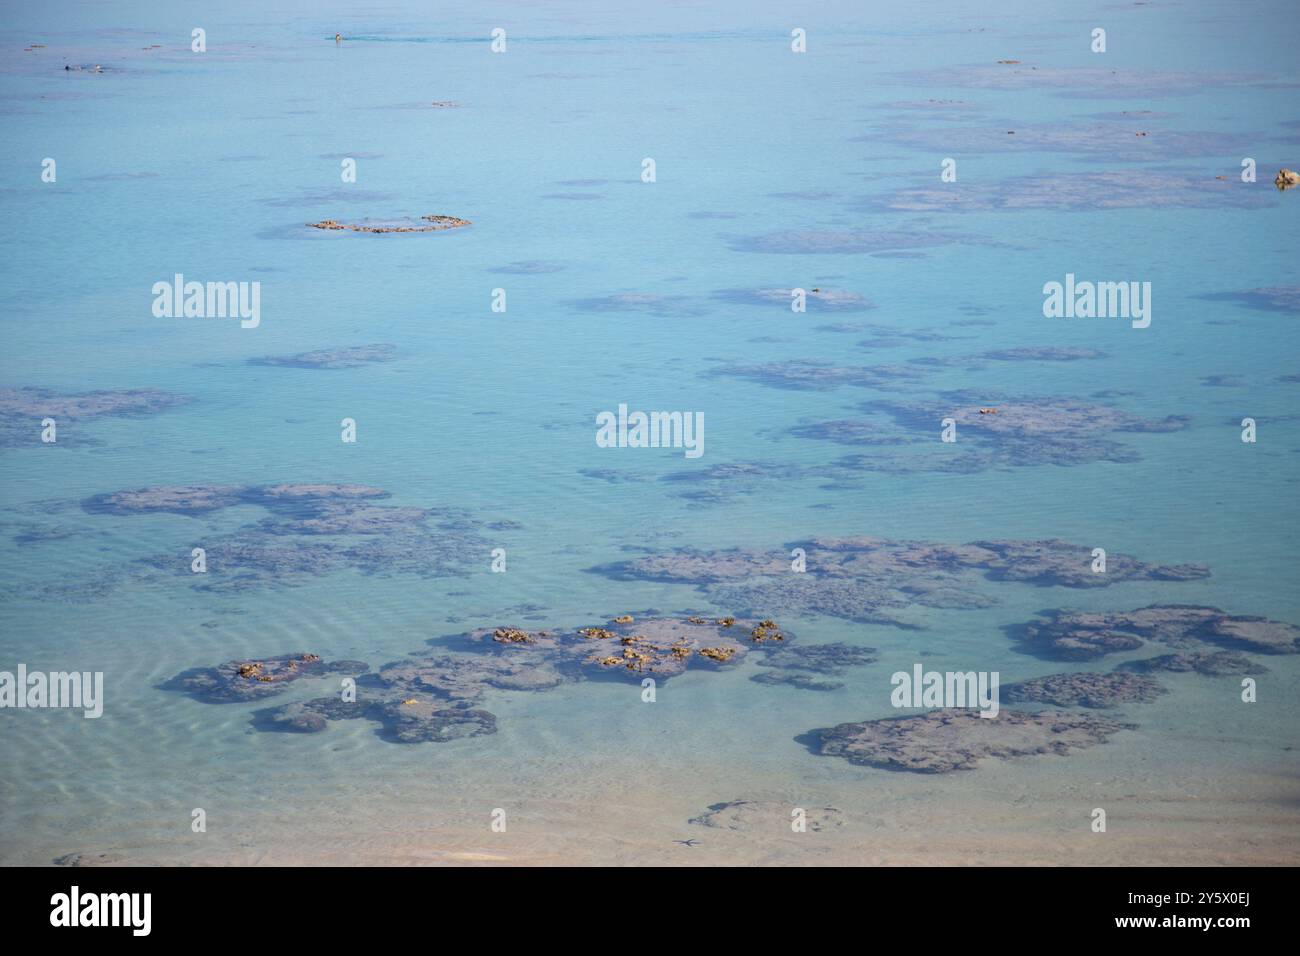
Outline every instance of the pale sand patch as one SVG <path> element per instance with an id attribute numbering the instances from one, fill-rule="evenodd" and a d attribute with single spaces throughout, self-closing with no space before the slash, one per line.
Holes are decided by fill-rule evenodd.
<path id="1" fill-rule="evenodd" d="M 843 811 L 844 825 L 828 832 L 795 834 L 782 824 L 771 832 L 738 832 L 687 824 L 679 794 L 619 783 L 587 801 L 529 800 L 526 811 L 510 817 L 506 834 L 492 834 L 482 808 L 449 808 L 462 823 L 429 826 L 426 814 L 412 807 L 366 805 L 367 821 L 355 819 L 348 831 L 336 832 L 337 818 L 256 821 L 256 847 L 221 846 L 216 840 L 189 847 L 112 848 L 133 865 L 479 866 L 932 865 L 1118 866 L 1295 865 L 1300 859 L 1296 780 L 1279 777 L 1232 779 L 1195 794 L 1161 792 L 1148 780 L 1133 790 L 1060 779 L 1052 795 L 1022 788 L 1027 764 L 1011 768 L 996 787 L 975 772 L 934 777 L 871 770 L 834 804 Z M 1108 807 L 1108 833 L 1090 832 L 1092 805 Z M 745 795 L 779 800 L 771 793 Z M 690 848 L 672 841 L 697 840 Z"/>

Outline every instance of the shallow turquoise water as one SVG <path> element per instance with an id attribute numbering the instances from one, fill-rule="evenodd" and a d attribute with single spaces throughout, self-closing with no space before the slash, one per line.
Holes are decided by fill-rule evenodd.
<path id="1" fill-rule="evenodd" d="M 888 675 L 927 652 L 927 666 L 1001 670 L 1004 681 L 1069 669 L 1014 653 L 1000 629 L 1051 606 L 1125 609 L 1155 602 L 1199 603 L 1298 624 L 1295 393 L 1296 315 L 1203 296 L 1294 284 L 1295 201 L 1269 183 L 1279 165 L 1297 165 L 1295 32 L 1280 3 L 1155 8 L 1025 2 L 989 16 L 976 3 L 868 11 L 852 4 L 604 11 L 500 5 L 485 14 L 319 12 L 247 4 L 202 14 L 143 4 L 114 21 L 96 4 L 6 12 L 1 39 L 4 383 L 66 392 L 152 387 L 191 397 L 189 405 L 145 418 L 105 418 L 77 427 L 94 445 L 3 449 L 0 666 L 105 671 L 106 716 L 94 722 L 60 711 L 3 713 L 0 861 L 40 864 L 68 851 L 116 852 L 145 861 L 222 861 L 237 847 L 270 859 L 324 859 L 373 826 L 401 844 L 481 832 L 489 808 L 518 805 L 536 843 L 588 826 L 591 805 L 653 804 L 625 841 L 572 850 L 606 859 L 669 842 L 706 805 L 752 793 L 833 804 L 863 819 L 884 802 L 886 831 L 907 833 L 909 805 L 930 800 L 955 815 L 977 789 L 1027 795 L 1069 817 L 1069 781 L 1107 780 L 1117 801 L 1137 787 L 1153 799 L 1191 789 L 1184 772 L 1241 800 L 1295 801 L 1296 660 L 1272 658 L 1260 704 L 1227 706 L 1233 687 L 1194 677 L 1170 678 L 1171 695 L 1141 709 L 1141 733 L 1080 755 L 918 781 L 811 755 L 792 739 L 810 728 L 888 715 Z M 944 541 L 1056 537 L 1153 562 L 1210 564 L 1209 580 L 1076 591 L 988 583 L 993 609 L 924 612 L 919 633 L 816 616 L 782 622 L 810 642 L 844 640 L 881 648 L 881 660 L 831 694 L 758 686 L 739 673 L 684 675 L 645 708 L 634 685 L 589 684 L 489 698 L 500 733 L 445 745 L 393 746 L 361 720 L 312 736 L 253 733 L 247 705 L 205 706 L 155 686 L 186 667 L 298 650 L 381 663 L 423 648 L 427 639 L 532 615 L 568 627 L 631 610 L 708 608 L 690 586 L 610 581 L 584 569 L 629 557 L 628 547 L 783 548 L 793 540 L 859 534 Z M 488 553 L 464 554 L 464 578 L 340 574 L 218 597 L 176 582 L 124 583 L 99 596 L 48 597 L 46 585 L 80 587 L 135 559 L 189 548 L 264 517 L 249 507 L 205 517 L 89 515 L 76 506 L 86 496 L 151 485 L 301 482 L 376 484 L 398 504 L 450 508 L 522 528 L 484 534 L 509 552 L 509 573 L 490 574 Z M 1140 418 L 1190 417 L 1184 431 L 1113 435 L 1141 459 L 949 474 L 860 472 L 850 488 L 806 476 L 720 484 L 715 501 L 684 499 L 665 475 L 737 461 L 821 466 L 864 449 L 789 435 L 797 424 L 860 416 L 863 402 L 920 400 L 956 388 L 1020 396 L 1123 394 L 1103 400 Z M 1020 178 L 1131 170 L 1170 177 L 1146 208 L 891 212 L 876 204 L 913 188 L 1010 190 Z M 798 392 L 710 370 L 800 358 L 860 367 L 1032 346 L 1096 348 L 1097 361 L 954 364 L 888 391 L 850 386 Z M 1151 158 L 1098 154 L 1084 133 L 1039 150 L 965 150 L 963 128 L 1050 129 L 1125 110 L 1150 110 Z M 152 317 L 149 288 L 173 275 L 262 282 L 262 325 Z M 1043 318 L 1041 286 L 1066 275 L 1153 282 L 1153 324 Z M 707 453 L 596 448 L 593 417 L 619 405 L 704 411 Z M 906 231 L 908 256 L 749 249 L 755 236 L 812 231 Z M 1095 77 L 990 89 L 975 80 L 999 58 L 1063 71 L 1104 67 L 1162 79 L 1162 92 L 1130 91 Z M 848 289 L 877 304 L 869 312 L 814 314 L 717 298 L 719 289 Z M 246 359 L 374 342 L 396 345 L 397 361 L 343 371 L 247 366 Z M 318 234 L 307 221 L 434 214 L 472 219 L 471 228 L 429 235 Z M 854 321 L 953 336 L 872 349 L 816 326 Z M 1179 207 L 1178 176 L 1224 177 L 1253 196 Z M 664 297 L 649 314 L 583 304 L 628 292 Z M 25 522 L 69 533 L 37 544 L 13 538 Z M 1197 831 L 1168 824 L 1167 841 L 1196 855 Z M 582 474 L 607 467 L 647 481 L 609 483 Z M 1259 183 L 1235 182 L 1243 155 L 1258 159 Z M 359 157 L 357 184 L 339 182 L 342 155 Z M 188 831 L 196 805 L 214 821 L 203 838 Z M 555 272 L 492 272 L 518 262 L 547 262 Z M 1259 443 L 1242 444 L 1236 420 L 1258 420 Z M 1088 52 L 1094 25 L 1108 28 L 1109 52 Z M 938 166 L 956 156 L 959 182 L 941 187 Z M 507 27 L 508 52 L 490 54 L 487 33 Z M 794 25 L 809 30 L 809 53 L 789 52 Z M 342 417 L 360 423 L 355 446 L 337 440 Z M 188 52 L 189 29 L 202 25 L 209 52 Z M 102 75 L 63 72 L 63 61 L 108 67 Z M 961 111 L 898 106 L 960 98 Z M 57 184 L 38 178 L 44 156 L 58 160 Z M 657 182 L 639 181 L 645 156 L 657 160 Z M 496 287 L 508 290 L 508 313 L 490 311 Z M 1239 386 L 1205 386 L 1211 375 L 1240 376 Z"/>

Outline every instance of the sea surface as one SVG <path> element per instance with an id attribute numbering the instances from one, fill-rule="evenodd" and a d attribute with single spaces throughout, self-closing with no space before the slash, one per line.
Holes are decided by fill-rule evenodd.
<path id="1" fill-rule="evenodd" d="M 1092 662 L 1052 662 L 1019 652 L 1007 631 L 1047 609 L 1123 610 L 1179 602 L 1300 625 L 1297 202 L 1271 180 L 1300 161 L 1296 12 L 1288 2 L 660 3 L 259 3 L 46 3 L 0 11 L 0 385 L 59 394 L 147 388 L 185 399 L 172 408 L 71 421 L 54 444 L 39 443 L 40 414 L 7 410 L 0 465 L 0 669 L 103 671 L 104 716 L 57 709 L 0 712 L 0 863 L 45 864 L 74 853 L 126 863 L 1300 863 L 1299 656 L 1259 655 L 1258 702 L 1242 703 L 1238 676 L 1158 675 L 1168 693 L 1117 712 L 1137 727 L 1089 749 L 1000 761 L 946 774 L 891 772 L 816 753 L 805 735 L 836 724 L 892 717 L 890 674 L 911 669 L 998 671 L 1004 683 L 1070 670 L 1105 670 L 1158 648 Z M 447 742 L 393 743 L 369 720 L 339 721 L 317 734 L 264 732 L 251 722 L 258 708 L 335 692 L 336 680 L 300 681 L 265 703 L 210 704 L 160 686 L 187 669 L 294 652 L 379 664 L 458 645 L 454 636 L 477 627 L 576 628 L 622 615 L 743 614 L 772 615 L 804 644 L 840 642 L 879 649 L 829 692 L 754 683 L 758 659 L 663 680 L 647 704 L 638 680 L 577 680 L 546 692 L 491 690 L 479 705 L 496 716 L 497 733 Z M 721 607 L 703 587 L 599 571 L 648 554 L 754 548 L 787 559 L 798 542 L 863 535 L 939 543 L 1058 539 L 1159 565 L 1207 564 L 1208 578 L 1076 588 L 971 578 L 988 606 L 910 607 L 911 629 L 803 609 Z M 354 482 L 390 492 L 383 504 L 435 510 L 466 532 L 448 568 L 422 575 L 386 552 L 326 571 L 250 572 L 235 588 L 196 586 L 190 549 L 258 525 L 267 512 L 247 503 L 205 514 L 114 514 L 82 506 L 93 496 L 146 487 Z M 1067 436 L 1047 455 L 961 430 L 952 452 L 990 451 L 971 465 L 945 469 L 938 414 L 956 393 L 987 407 L 1066 398 L 1172 428 Z M 154 317 L 152 286 L 179 273 L 194 281 L 260 281 L 262 321 Z M 619 407 L 704 413 L 705 451 L 596 446 L 596 415 Z M 1151 282 L 1151 322 L 1043 316 L 1043 285 L 1078 279 Z M 841 825 L 817 832 L 693 825 L 711 806 L 735 800 L 839 810 Z M 336 369 L 250 363 L 252 359 L 388 344 L 392 360 Z M 456 216 L 473 225 L 439 232 L 380 235 L 309 229 L 307 224 Z M 843 444 L 818 425 L 847 419 L 926 444 Z M 835 290 L 798 313 L 789 307 L 791 288 Z M 824 371 L 885 367 L 866 382 Z M 1107 809 L 1107 833 L 1090 830 L 1095 807 Z M 507 572 L 492 573 L 492 548 L 505 548 Z M 339 440 L 343 418 L 357 422 L 356 443 Z"/>

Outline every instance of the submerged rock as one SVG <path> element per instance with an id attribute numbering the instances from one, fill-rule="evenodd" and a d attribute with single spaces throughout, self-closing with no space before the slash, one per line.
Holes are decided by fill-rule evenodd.
<path id="1" fill-rule="evenodd" d="M 731 365 L 718 368 L 709 372 L 709 376 L 742 378 L 774 388 L 797 390 L 828 390 L 844 386 L 879 389 L 895 388 L 899 382 L 915 382 L 924 378 L 928 372 L 914 366 L 884 365 L 842 367 L 819 361 L 799 359 L 792 359 L 753 365 Z"/>
<path id="2" fill-rule="evenodd" d="M 13 388 L 0 388 L 0 414 L 6 417 L 13 415 L 36 417 L 48 416 L 57 418 L 76 419 L 115 415 L 133 415 L 148 414 L 189 402 L 186 397 L 156 389 L 105 390 L 80 393 L 63 393 L 31 387 Z"/>
<path id="3" fill-rule="evenodd" d="M 1220 612 L 1213 608 L 1184 605 L 1154 605 L 1129 612 L 1078 612 L 1067 610 L 1049 611 L 1045 620 L 1031 622 L 1023 628 L 1023 641 L 1031 651 L 1059 659 L 1085 660 L 1097 658 L 1116 651 L 1135 650 L 1148 639 L 1177 646 L 1187 643 L 1187 636 Z"/>
<path id="4" fill-rule="evenodd" d="M 534 660 L 518 655 L 497 655 L 476 654 L 471 655 L 418 658 L 386 664 L 378 672 L 379 678 L 388 686 L 407 694 L 430 694 L 452 700 L 479 700 L 488 688 L 523 691 L 549 690 L 565 682 L 566 678 L 556 666 L 546 660 Z"/>
<path id="5" fill-rule="evenodd" d="M 990 576 L 998 580 L 1022 582 L 1045 586 L 1059 586 L 1079 588 L 1104 587 L 1119 581 L 1190 581 L 1210 577 L 1209 567 L 1201 564 L 1162 565 L 1150 564 L 1122 554 L 1108 555 L 1106 572 L 1094 573 L 1091 567 L 1091 551 L 1080 553 L 1076 546 L 1058 539 L 1038 541 L 975 541 L 974 546 L 994 552 L 997 557 L 986 564 Z"/>
<path id="6" fill-rule="evenodd" d="M 272 504 L 282 502 L 309 502 L 331 500 L 370 500 L 390 497 L 390 493 L 380 488 L 364 485 L 345 483 L 303 483 L 302 482 L 250 487 L 247 493 L 248 503 Z"/>
<path id="7" fill-rule="evenodd" d="M 126 858 L 120 854 L 108 853 L 70 853 L 53 859 L 52 863 L 57 866 L 74 867 L 119 866 L 124 863 Z"/>
<path id="8" fill-rule="evenodd" d="M 783 615 L 816 613 L 867 624 L 880 624 L 915 630 L 920 625 L 906 613 L 910 606 L 975 608 L 986 607 L 996 602 L 971 590 L 955 588 L 941 589 L 933 581 L 929 589 L 918 589 L 915 593 L 866 579 L 831 576 L 819 577 L 787 574 L 781 577 L 757 579 L 741 584 L 718 584 L 705 589 L 711 601 L 747 610 L 758 607 L 770 608 Z"/>
<path id="9" fill-rule="evenodd" d="M 874 309 L 876 305 L 860 295 L 848 290 L 815 287 L 804 290 L 806 310 L 810 312 L 858 312 Z M 768 288 L 755 290 L 743 289 L 727 289 L 714 292 L 714 298 L 738 304 L 751 305 L 772 305 L 789 314 L 794 293 L 793 289 Z"/>
<path id="10" fill-rule="evenodd" d="M 1106 353 L 1089 348 L 1053 346 L 1037 346 L 1035 347 L 1021 347 L 989 351 L 982 354 L 983 358 L 996 361 L 1017 362 L 1050 361 L 1065 362 L 1106 358 Z"/>
<path id="11" fill-rule="evenodd" d="M 331 722 L 363 718 L 380 723 L 379 734 L 386 740 L 403 743 L 440 742 L 495 733 L 496 725 L 495 716 L 486 710 L 473 708 L 470 701 L 438 698 L 390 685 L 381 680 L 359 688 L 356 702 L 348 702 L 337 696 L 309 699 L 255 712 L 252 725 L 259 730 L 304 733 L 316 733 L 326 730 Z"/>
<path id="12" fill-rule="evenodd" d="M 877 144 L 884 140 L 919 150 L 945 149 L 945 155 L 1040 152 L 1073 155 L 1081 159 L 1101 157 L 1104 163 L 1152 164 L 1153 160 L 1178 161 L 1194 156 L 1235 155 L 1250 139 L 1239 134 L 1214 131 L 1161 129 L 1158 136 L 1137 136 L 1142 130 L 1132 124 L 1142 118 L 1134 115 L 1121 119 L 1112 115 L 1108 118 L 1081 118 L 1057 121 L 1037 121 L 1017 129 L 1009 129 L 1003 124 L 960 126 L 948 124 L 891 124 L 862 135 Z M 1136 170 L 1136 183 L 1123 184 L 1124 169 L 1108 177 L 1091 175 L 1076 166 L 1066 176 L 1056 170 L 1030 177 L 1011 191 L 991 178 L 968 200 L 965 186 L 957 197 L 949 190 L 948 209 L 986 208 L 990 194 L 1004 196 L 993 208 L 1015 211 L 1025 208 L 1048 208 L 1046 200 L 1052 189 L 1061 199 L 1057 211 L 1134 207 L 1138 205 L 1133 186 L 1147 186 L 1154 207 L 1166 206 L 1177 188 L 1194 189 L 1195 177 L 1175 171 L 1148 167 Z M 1039 93 L 1057 70 L 1027 68 L 1004 71 L 1007 77 L 1019 72 Z M 921 212 L 930 204 L 909 203 L 910 193 L 904 189 L 898 211 Z M 1111 82 L 1127 72 L 1098 68 L 1090 72 Z M 888 208 L 878 196 L 864 201 L 864 209 Z M 1135 97 L 1137 85 L 1131 83 L 1122 96 Z M 1192 84 L 1199 89 L 1207 79 L 1200 73 Z M 1199 176 L 1203 188 L 1208 189 L 1203 171 Z"/>
<path id="13" fill-rule="evenodd" d="M 844 643 L 828 643 L 830 644 L 788 646 L 771 651 L 761 660 L 757 662 L 760 666 L 785 670 L 808 671 L 826 675 L 837 675 L 847 668 L 867 665 L 876 662 L 876 648 Z"/>
<path id="14" fill-rule="evenodd" d="M 1092 672 L 1079 672 L 1051 675 L 1016 683 L 1005 688 L 1006 700 L 1013 703 L 1026 702 L 1046 703 L 1058 706 L 1080 706 L 1090 708 L 1111 708 L 1125 703 L 1150 701 L 1165 693 L 1165 689 L 1152 678 L 1125 672 L 1100 673 Z"/>
<path id="15" fill-rule="evenodd" d="M 706 307 L 688 296 L 638 292 L 626 292 L 611 295 L 575 300 L 569 303 L 572 308 L 590 313 L 639 313 L 662 317 L 700 317 L 709 313 Z"/>
<path id="16" fill-rule="evenodd" d="M 844 684 L 838 681 L 829 681 L 818 678 L 808 673 L 797 671 L 770 671 L 752 675 L 750 680 L 756 683 L 771 685 L 781 685 L 790 686 L 800 689 L 816 691 L 834 691 L 842 688 Z"/>
<path id="17" fill-rule="evenodd" d="M 1300 312 L 1300 286 L 1274 286 L 1241 291 L 1205 294 L 1199 297 L 1213 301 L 1234 301 L 1256 310 L 1272 312 L 1289 313 Z"/>
<path id="18" fill-rule="evenodd" d="M 388 738 L 401 743 L 442 742 L 496 733 L 496 720 L 494 715 L 484 710 L 471 708 L 457 704 L 450 705 L 432 700 L 407 699 L 399 701 L 390 701 L 377 705 L 377 711 L 384 724 L 384 733 Z"/>
<path id="19" fill-rule="evenodd" d="M 1047 711 L 1031 713 L 1003 709 L 996 718 L 982 718 L 975 711 L 947 709 L 919 715 L 843 724 L 814 732 L 820 739 L 820 754 L 841 757 L 857 765 L 916 772 L 939 773 L 974 769 L 983 758 L 1009 758 L 1049 754 L 1064 756 L 1071 751 L 1104 743 L 1119 730 L 1134 729 L 1133 725 L 1086 713 Z"/>
<path id="20" fill-rule="evenodd" d="M 395 742 L 441 742 L 496 732 L 495 716 L 473 706 L 489 688 L 518 691 L 541 691 L 551 689 L 568 679 L 548 662 L 510 654 L 446 655 L 393 662 L 358 682 L 356 702 L 345 702 L 338 696 L 299 701 L 255 713 L 254 726 L 263 731 L 320 732 L 333 721 L 364 718 L 381 723 L 380 736 Z"/>
<path id="21" fill-rule="evenodd" d="M 156 486 L 91 496 L 81 503 L 87 513 L 126 515 L 153 513 L 201 514 L 241 504 L 259 505 L 270 508 L 283 503 L 295 509 L 318 508 L 331 501 L 349 501 L 389 497 L 387 492 L 381 489 L 358 485 L 317 483 L 313 484 L 284 484 L 268 486 L 225 485 Z"/>
<path id="22" fill-rule="evenodd" d="M 917 229 L 898 228 L 890 230 L 841 228 L 837 229 L 791 229 L 750 236 L 738 236 L 728 241 L 734 251 L 790 255 L 795 254 L 823 255 L 834 254 L 854 255 L 899 253 L 956 243 L 975 244 L 981 241 L 977 237 L 955 233 L 930 232 Z"/>
<path id="23" fill-rule="evenodd" d="M 1240 653 L 1228 651 L 1195 651 L 1170 654 L 1122 664 L 1121 668 L 1139 671 L 1184 673 L 1193 672 L 1207 676 L 1222 676 L 1257 673 L 1267 673 L 1268 669 Z"/>
<path id="24" fill-rule="evenodd" d="M 248 364 L 252 365 L 314 369 L 341 369 L 354 368 L 372 364 L 390 362 L 397 357 L 396 347 L 387 343 L 311 351 L 288 356 L 268 356 L 249 359 Z"/>
<path id="25" fill-rule="evenodd" d="M 797 809 L 802 811 L 807 832 L 820 832 L 843 827 L 843 814 L 839 809 L 832 807 L 806 807 L 774 801 L 740 800 L 710 805 L 706 812 L 689 820 L 689 824 L 734 831 L 765 833 L 772 836 L 793 832 L 792 827 Z"/>
<path id="26" fill-rule="evenodd" d="M 997 417 L 980 417 L 980 402 L 945 409 L 939 406 L 928 410 L 926 426 L 933 429 L 934 412 L 946 412 L 945 417 L 952 417 L 959 427 L 964 426 L 978 433 L 1000 437 L 1029 438 L 1054 435 L 1080 435 L 1102 432 L 1169 432 L 1185 428 L 1188 420 L 1180 416 L 1168 416 L 1163 419 L 1143 419 L 1120 410 L 1112 406 L 1061 398 L 1045 398 L 999 401 Z M 898 411 L 906 417 L 914 412 L 910 407 L 898 406 Z"/>
<path id="27" fill-rule="evenodd" d="M 161 512 L 194 515 L 219 510 L 239 503 L 243 486 L 196 485 L 145 488 L 93 496 L 82 501 L 82 508 L 89 513 L 123 515 Z"/>
<path id="28" fill-rule="evenodd" d="M 1250 190 L 1232 189 L 1198 173 L 1130 168 L 1095 172 L 1072 170 L 1067 178 L 1057 174 L 1031 175 L 1017 174 L 1006 178 L 966 184 L 958 195 L 945 186 L 918 186 L 881 193 L 862 202 L 863 208 L 879 213 L 959 213 L 1022 212 L 1033 209 L 1049 209 L 1056 213 L 1141 208 L 1262 208 L 1270 204 L 1269 198 Z M 1137 150 L 1138 144 L 1125 141 L 1120 149 Z M 1022 140 L 1007 140 L 1005 145 L 1010 148 Z"/>
<path id="29" fill-rule="evenodd" d="M 306 733 L 313 733 L 325 730 L 331 721 L 358 719 L 368 716 L 370 704 L 362 702 L 346 702 L 339 696 L 331 696 L 290 703 L 279 707 L 257 712 L 254 716 L 254 723 L 259 729 Z"/>
<path id="30" fill-rule="evenodd" d="M 590 570 L 619 579 L 708 583 L 759 576 L 791 577 L 788 553 L 791 548 L 802 548 L 806 553 L 807 574 L 811 577 L 890 579 L 905 584 L 910 589 L 924 589 L 925 583 L 969 572 L 983 572 L 994 580 L 1028 582 L 1044 586 L 1093 587 L 1134 580 L 1182 581 L 1209 577 L 1205 565 L 1155 565 L 1121 554 L 1108 555 L 1106 574 L 1091 572 L 1091 548 L 1058 539 L 979 541 L 967 544 L 950 544 L 864 536 L 837 538 L 816 538 L 788 543 L 784 551 L 729 550 L 705 552 L 689 548 L 655 554 Z"/>
<path id="31" fill-rule="evenodd" d="M 1135 634 L 1107 627 L 1071 626 L 1076 622 L 1064 620 L 1064 616 L 1050 625 L 1030 624 L 1024 628 L 1025 642 L 1031 651 L 1049 659 L 1079 661 L 1096 659 L 1111 653 L 1135 650 L 1143 646 L 1144 640 Z"/>
<path id="32" fill-rule="evenodd" d="M 1091 548 L 1056 539 L 1036 541 L 984 541 L 967 544 L 950 544 L 869 537 L 819 538 L 787 543 L 782 550 L 732 549 L 709 551 L 687 548 L 651 553 L 629 560 L 587 569 L 615 580 L 657 581 L 692 584 L 713 603 L 753 614 L 760 609 L 778 615 L 817 613 L 862 622 L 917 628 L 906 612 L 913 606 L 940 608 L 985 608 L 997 602 L 978 587 L 979 577 L 1042 586 L 1103 587 L 1123 581 L 1188 581 L 1209 576 L 1205 565 L 1157 565 L 1122 554 L 1109 555 L 1107 573 L 1093 574 Z M 789 555 L 795 547 L 806 552 L 806 572 L 791 573 Z"/>
<path id="33" fill-rule="evenodd" d="M 850 419 L 831 429 L 816 425 L 805 427 L 802 436 L 840 442 L 850 426 L 861 435 L 858 443 L 874 446 L 873 454 L 846 457 L 831 464 L 832 471 L 901 474 L 930 473 L 971 474 L 990 470 L 1052 465 L 1068 467 L 1102 461 L 1125 463 L 1140 460 L 1140 445 L 1119 439 L 1126 434 L 1170 432 L 1186 428 L 1189 419 L 1175 415 L 1150 419 L 1138 417 L 1113 406 L 1063 397 L 1016 396 L 970 390 L 942 393 L 938 400 L 870 402 L 860 406 L 877 417 L 858 421 Z M 990 361 L 1066 361 L 1097 357 L 1091 351 L 1053 348 L 1026 348 L 947 358 L 914 359 L 909 365 L 924 375 L 949 364 L 978 369 Z M 956 443 L 942 443 L 935 440 L 941 421 L 952 419 L 962 439 Z M 880 411 L 893 421 L 879 418 Z"/>
<path id="34" fill-rule="evenodd" d="M 1096 659 L 1112 652 L 1135 650 L 1149 641 L 1177 648 L 1197 648 L 1209 644 L 1273 654 L 1300 653 L 1300 630 L 1293 625 L 1253 616 L 1233 616 L 1215 607 L 1183 605 L 1152 605 L 1131 611 L 1111 612 L 1080 612 L 1063 609 L 1046 612 L 1044 619 L 1028 623 L 1021 629 L 1020 640 L 1033 653 L 1053 659 L 1079 660 Z"/>
<path id="35" fill-rule="evenodd" d="M 420 526 L 430 517 L 430 512 L 422 508 L 411 507 L 375 506 L 353 502 L 322 502 L 285 510 L 259 523 L 258 528 L 276 535 L 400 535 Z"/>
<path id="36" fill-rule="evenodd" d="M 92 496 L 80 502 L 83 510 L 90 514 L 131 515 L 166 513 L 202 517 L 239 505 L 257 506 L 268 513 L 258 522 L 228 532 L 204 535 L 201 542 L 206 552 L 207 574 L 190 574 L 190 554 L 186 551 L 158 554 L 110 571 L 102 580 L 118 583 L 123 579 L 169 584 L 181 581 L 196 589 L 215 592 L 241 591 L 252 588 L 288 586 L 346 569 L 387 576 L 402 574 L 425 578 L 458 576 L 470 573 L 464 556 L 489 546 L 481 533 L 482 523 L 451 509 L 394 506 L 382 501 L 390 496 L 384 489 L 352 484 L 288 483 L 272 485 L 209 485 L 148 487 Z M 70 586 L 55 584 L 48 589 L 54 594 L 70 592 Z"/>
<path id="37" fill-rule="evenodd" d="M 811 423 L 795 426 L 789 429 L 789 433 L 797 437 L 828 441 L 845 445 L 863 446 L 894 445 L 907 442 L 905 438 L 887 433 L 880 425 L 869 421 L 857 419 L 839 419 Z"/>
<path id="38" fill-rule="evenodd" d="M 1206 627 L 1207 639 L 1212 642 L 1270 654 L 1289 654 L 1300 653 L 1300 627 L 1255 616 L 1224 616 L 1213 619 Z"/>
<path id="39" fill-rule="evenodd" d="M 42 445 L 42 421 L 48 417 L 54 420 L 58 430 L 55 446 L 82 444 L 79 426 L 81 422 L 108 417 L 139 417 L 156 414 L 190 402 L 187 397 L 156 389 L 105 390 L 80 393 L 61 393 L 50 390 L 27 387 L 19 388 L 0 388 L 0 447 L 13 447 Z"/>

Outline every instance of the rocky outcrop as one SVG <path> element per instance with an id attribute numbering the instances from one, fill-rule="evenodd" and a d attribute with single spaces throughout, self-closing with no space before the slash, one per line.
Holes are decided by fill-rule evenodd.
<path id="1" fill-rule="evenodd" d="M 448 230 L 467 226 L 473 224 L 468 220 L 442 215 L 425 215 L 416 220 L 367 221 L 358 223 L 345 223 L 330 219 L 306 225 L 313 228 L 330 231 L 348 231 L 377 234 L 388 233 L 423 233 Z"/>
<path id="2" fill-rule="evenodd" d="M 530 631 L 512 627 L 484 628 L 469 632 L 465 638 L 472 644 L 493 644 L 546 659 L 563 668 L 577 668 L 580 672 L 619 675 L 639 679 L 645 675 L 665 679 L 679 675 L 689 668 L 712 668 L 737 664 L 755 647 L 780 646 L 788 636 L 770 620 L 691 617 L 687 618 L 639 617 L 626 622 L 616 619 L 605 624 L 569 630 Z"/>
<path id="3" fill-rule="evenodd" d="M 357 676 L 369 670 L 368 664 L 354 661 L 328 662 L 313 654 L 301 653 L 258 659 L 236 659 L 213 667 L 197 668 L 183 672 L 162 685 L 164 689 L 180 691 L 204 702 L 215 703 L 245 702 L 276 695 L 284 691 L 288 684 L 304 678 L 334 675 Z"/>
<path id="4" fill-rule="evenodd" d="M 668 678 L 682 673 L 689 667 L 709 668 L 733 665 L 743 659 L 755 641 L 750 635 L 759 622 L 726 618 L 716 619 L 645 618 L 634 623 L 591 629 L 585 634 L 579 631 L 581 644 L 568 644 L 562 649 L 588 669 L 623 672 L 631 676 L 653 675 L 659 678 Z"/>

